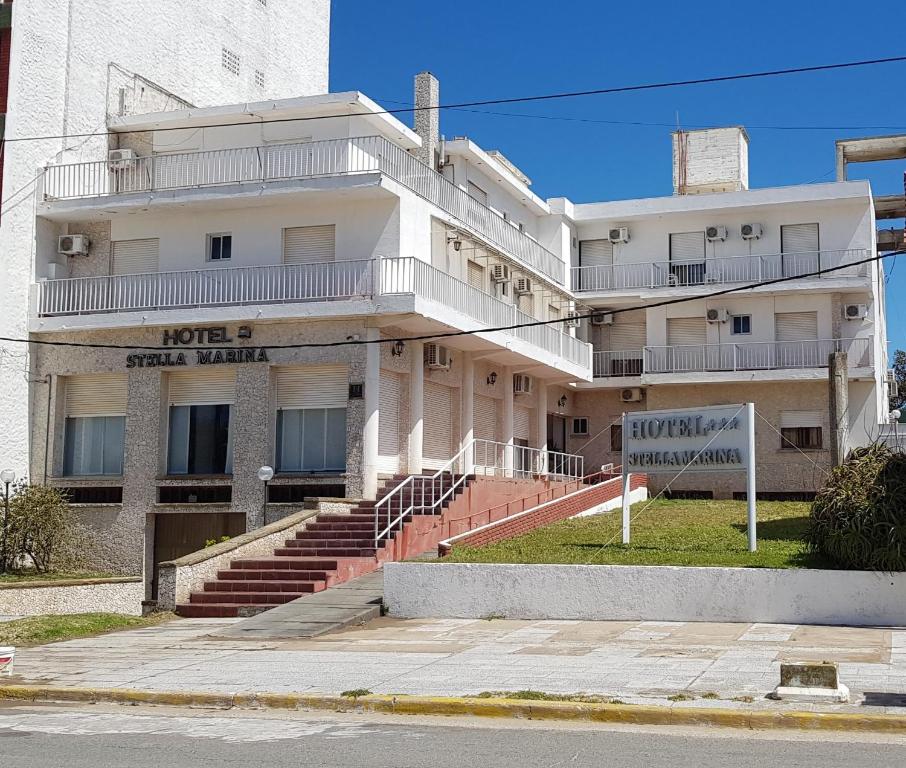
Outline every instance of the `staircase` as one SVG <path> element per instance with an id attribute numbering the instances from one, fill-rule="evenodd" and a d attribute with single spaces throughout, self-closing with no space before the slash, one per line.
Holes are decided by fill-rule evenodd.
<path id="1" fill-rule="evenodd" d="M 204 583 L 202 591 L 190 593 L 189 603 L 176 606 L 176 613 L 181 616 L 201 618 L 250 616 L 375 570 L 391 556 L 393 539 L 413 515 L 440 515 L 469 485 L 471 478 L 447 473 L 427 477 L 398 475 L 385 482 L 379 492 L 377 501 L 364 501 L 348 514 L 321 514 L 276 550 L 272 556 L 233 560 L 228 569 L 218 571 L 216 579 Z M 375 542 L 376 507 L 392 506 L 392 518 L 381 519 L 381 531 L 391 523 L 388 533 Z"/>

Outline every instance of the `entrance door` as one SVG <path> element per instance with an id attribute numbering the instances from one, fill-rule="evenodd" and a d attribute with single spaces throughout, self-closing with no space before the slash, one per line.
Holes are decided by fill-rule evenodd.
<path id="1" fill-rule="evenodd" d="M 563 455 L 566 451 L 566 417 L 554 414 L 548 414 L 547 421 L 548 443 L 548 451 L 552 454 L 558 454 L 549 457 L 548 465 L 548 471 L 553 474 L 561 474 L 564 467 L 564 459 Z"/>

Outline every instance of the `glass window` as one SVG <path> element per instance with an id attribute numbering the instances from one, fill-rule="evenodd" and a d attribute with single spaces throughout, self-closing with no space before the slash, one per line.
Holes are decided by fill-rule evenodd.
<path id="1" fill-rule="evenodd" d="M 610 444 L 611 452 L 615 452 L 619 453 L 622 452 L 623 430 L 622 424 L 615 424 L 610 427 Z"/>
<path id="2" fill-rule="evenodd" d="M 124 429 L 125 416 L 108 416 L 106 417 L 70 417 L 65 419 L 64 438 L 64 475 L 69 476 L 94 475 L 123 475 Z"/>
<path id="3" fill-rule="evenodd" d="M 572 435 L 588 435 L 588 421 L 587 417 L 577 417 L 572 419 Z"/>
<path id="4" fill-rule="evenodd" d="M 222 233 L 218 234 L 208 234 L 208 245 L 207 252 L 208 260 L 214 262 L 226 261 L 231 259 L 232 241 L 232 235 L 228 233 Z"/>
<path id="5" fill-rule="evenodd" d="M 751 315 L 734 315 L 732 318 L 732 335 L 747 335 L 751 334 Z"/>
<path id="6" fill-rule="evenodd" d="M 315 409 L 283 409 L 278 412 L 277 431 L 277 470 L 281 472 L 341 472 L 346 470 L 346 408 Z"/>
<path id="7" fill-rule="evenodd" d="M 175 475 L 210 475 L 230 474 L 232 470 L 232 454 L 230 436 L 230 426 L 231 406 L 225 405 L 212 405 L 171 406 L 169 440 L 168 473 Z"/>
<path id="8" fill-rule="evenodd" d="M 800 449 L 821 449 L 823 445 L 822 427 L 788 427 L 786 428 L 781 428 L 781 449 L 791 450 Z"/>

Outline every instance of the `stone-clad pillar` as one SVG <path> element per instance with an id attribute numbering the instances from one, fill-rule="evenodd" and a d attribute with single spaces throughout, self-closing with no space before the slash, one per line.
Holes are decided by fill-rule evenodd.
<path id="1" fill-rule="evenodd" d="M 245 514 L 247 531 L 251 531 L 265 525 L 264 505 L 265 501 L 263 484 L 256 475 L 261 466 L 272 464 L 271 446 L 272 422 L 271 416 L 269 366 L 265 364 L 250 364 L 236 367 L 236 394 L 231 421 L 231 436 L 233 456 L 232 512 Z"/>
<path id="2" fill-rule="evenodd" d="M 369 342 L 366 346 L 365 395 L 365 421 L 363 433 L 363 498 L 374 499 L 377 493 L 378 479 L 378 463 L 380 416 L 380 362 L 381 354 L 380 345 L 373 342 L 380 338 L 380 331 L 376 328 L 367 328 L 366 337 Z"/>

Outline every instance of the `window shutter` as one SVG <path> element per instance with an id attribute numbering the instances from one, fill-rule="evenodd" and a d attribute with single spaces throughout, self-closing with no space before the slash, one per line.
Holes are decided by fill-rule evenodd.
<path id="1" fill-rule="evenodd" d="M 169 388 L 169 404 L 175 406 L 233 404 L 235 400 L 235 370 L 228 367 L 223 369 L 199 371 L 195 370 L 170 373 L 168 378 Z"/>
<path id="2" fill-rule="evenodd" d="M 781 252 L 787 254 L 798 253 L 811 253 L 819 251 L 819 227 L 817 223 L 809 224 L 781 225 Z"/>
<path id="3" fill-rule="evenodd" d="M 438 469 L 452 457 L 452 438 L 453 434 L 452 413 L 452 389 L 432 382 L 425 382 L 423 455 L 425 467 Z"/>
<path id="4" fill-rule="evenodd" d="M 484 206 L 488 206 L 488 195 L 484 190 L 472 182 L 470 180 L 467 185 L 468 194 Z"/>
<path id="5" fill-rule="evenodd" d="M 123 373 L 111 373 L 109 374 L 95 374 L 67 377 L 65 381 L 64 407 L 66 417 L 124 416 L 126 412 L 127 398 L 127 375 Z"/>
<path id="6" fill-rule="evenodd" d="M 588 240 L 580 241 L 579 250 L 580 266 L 584 267 L 597 266 L 613 266 L 613 245 L 609 240 L 603 239 Z"/>
<path id="7" fill-rule="evenodd" d="M 305 366 L 277 368 L 275 373 L 276 385 L 276 409 L 333 408 L 346 408 L 348 401 L 348 367 L 344 365 L 312 365 Z"/>
<path id="8" fill-rule="evenodd" d="M 795 428 L 800 427 L 804 428 L 823 427 L 821 411 L 782 411 L 780 415 L 780 428 Z"/>
<path id="9" fill-rule="evenodd" d="M 152 273 L 159 272 L 159 238 L 154 238 L 129 240 L 112 242 L 112 274 L 117 275 Z"/>
<path id="10" fill-rule="evenodd" d="M 610 328 L 610 351 L 640 351 L 647 345 L 647 332 L 644 312 L 638 313 L 622 313 L 614 316 L 614 323 Z"/>
<path id="11" fill-rule="evenodd" d="M 701 232 L 671 233 L 669 240 L 671 261 L 705 261 L 705 234 L 702 230 Z"/>
<path id="12" fill-rule="evenodd" d="M 399 374 L 387 371 L 380 371 L 380 391 L 379 404 L 380 410 L 378 446 L 378 469 L 387 472 L 398 472 L 400 462 L 400 404 L 401 382 Z"/>
<path id="13" fill-rule="evenodd" d="M 775 318 L 775 341 L 784 342 L 810 340 L 816 340 L 818 336 L 818 329 L 817 312 L 798 312 L 796 313 L 776 313 Z"/>
<path id="14" fill-rule="evenodd" d="M 472 261 L 469 261 L 467 267 L 467 276 L 468 284 L 473 287 L 484 291 L 485 283 L 484 274 L 485 270 L 482 266 Z"/>
<path id="15" fill-rule="evenodd" d="M 483 440 L 496 441 L 497 437 L 497 401 L 491 397 L 479 395 L 474 397 L 474 421 L 473 430 L 474 438 Z"/>
<path id="16" fill-rule="evenodd" d="M 513 413 L 513 437 L 517 440 L 524 440 L 528 441 L 530 438 L 530 409 L 525 407 L 515 406 Z"/>
<path id="17" fill-rule="evenodd" d="M 335 224 L 326 225 L 286 228 L 284 232 L 284 264 L 303 264 L 327 262 L 335 261 Z"/>
<path id="18" fill-rule="evenodd" d="M 688 317 L 686 318 L 668 318 L 667 326 L 668 345 L 701 345 L 706 343 L 707 339 L 706 320 L 701 317 Z"/>

